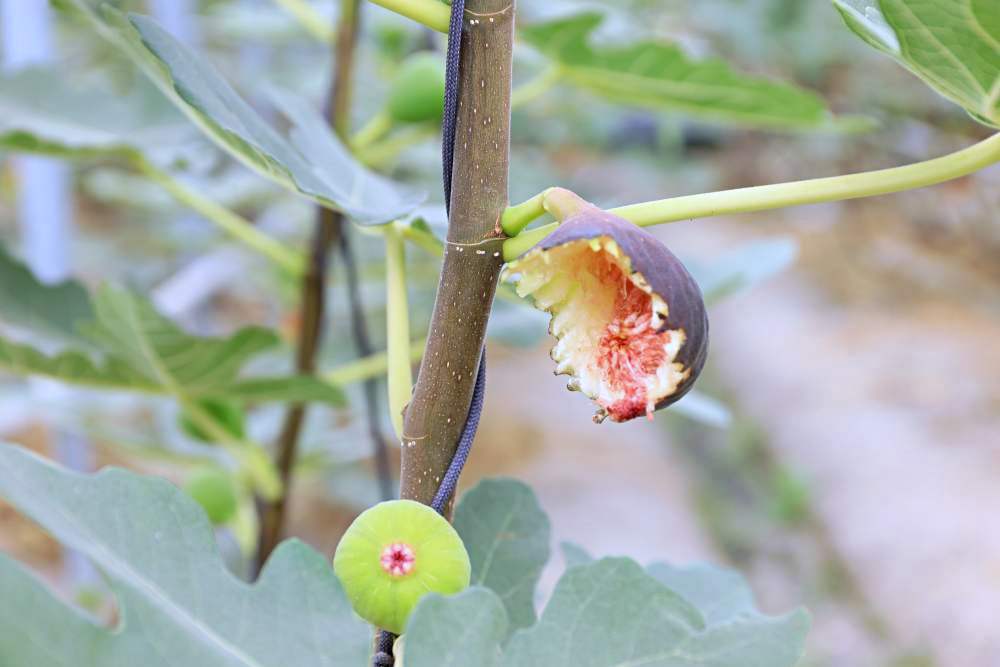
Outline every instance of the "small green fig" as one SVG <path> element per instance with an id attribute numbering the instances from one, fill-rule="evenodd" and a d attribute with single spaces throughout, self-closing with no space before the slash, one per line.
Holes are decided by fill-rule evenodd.
<path id="1" fill-rule="evenodd" d="M 439 122 L 443 115 L 443 102 L 445 90 L 445 76 L 442 58 L 430 52 L 421 52 L 413 55 L 403 62 L 392 83 L 387 104 L 388 113 L 395 121 L 405 123 Z"/>
<path id="2" fill-rule="evenodd" d="M 245 415 L 241 407 L 233 402 L 222 399 L 208 398 L 197 401 L 197 406 L 229 434 L 238 439 L 243 439 L 245 435 Z M 185 434 L 196 440 L 208 443 L 215 443 L 217 439 L 208 434 L 195 420 L 188 411 L 183 411 L 180 417 L 180 425 Z"/>
<path id="3" fill-rule="evenodd" d="M 194 500 L 200 504 L 213 524 L 218 525 L 226 523 L 234 517 L 238 508 L 238 492 L 232 476 L 225 471 L 213 466 L 204 466 L 195 469 L 186 481 L 184 489 Z"/>
<path id="4" fill-rule="evenodd" d="M 420 599 L 429 592 L 449 595 L 457 593 L 469 586 L 471 574 L 470 560 L 461 538 L 449 522 L 428 506 L 409 500 L 385 501 L 363 512 L 350 526 L 339 543 L 334 558 L 334 568 L 356 613 L 370 623 L 398 635 L 404 632 L 409 615 Z"/>

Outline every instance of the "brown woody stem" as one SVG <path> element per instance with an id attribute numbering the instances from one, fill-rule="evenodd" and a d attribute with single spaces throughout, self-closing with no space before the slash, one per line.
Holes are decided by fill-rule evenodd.
<path id="1" fill-rule="evenodd" d="M 326 286 L 330 251 L 342 233 L 343 214 L 318 206 L 311 245 L 308 266 L 301 285 L 301 320 L 296 352 L 296 370 L 303 374 L 315 374 L 317 354 L 322 336 L 326 297 Z M 256 564 L 259 571 L 283 536 L 295 460 L 307 405 L 297 404 L 290 407 L 286 413 L 277 444 L 276 464 L 282 483 L 282 494 L 272 502 L 258 500 L 260 531 Z M 341 138 L 345 138 L 348 129 L 353 65 L 359 25 L 359 0 L 343 0 L 338 20 L 334 67 L 330 90 L 326 104 L 326 110 L 332 126 Z"/>
<path id="2" fill-rule="evenodd" d="M 430 504 L 453 456 L 469 410 L 490 311 L 501 268 L 503 233 L 498 223 L 508 201 L 510 103 L 514 0 L 467 0 L 460 67 L 459 102 L 448 238 L 426 349 L 411 402 L 406 411 L 402 445 L 401 496 Z"/>

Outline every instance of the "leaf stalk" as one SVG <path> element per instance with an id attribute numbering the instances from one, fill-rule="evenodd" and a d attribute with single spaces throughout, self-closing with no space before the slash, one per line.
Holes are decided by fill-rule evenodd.
<path id="1" fill-rule="evenodd" d="M 1000 161 L 1000 134 L 996 134 L 972 146 L 938 158 L 898 167 L 846 175 L 751 187 L 670 198 L 613 208 L 609 211 L 642 227 L 690 219 L 777 209 L 802 205 L 846 200 L 895 193 L 938 184 L 968 175 Z M 513 237 L 504 242 L 504 258 L 508 261 L 518 257 L 555 229 L 556 223 L 525 231 L 521 230 L 544 213 L 545 196 L 551 189 L 507 210 L 503 217 L 504 231 Z"/>

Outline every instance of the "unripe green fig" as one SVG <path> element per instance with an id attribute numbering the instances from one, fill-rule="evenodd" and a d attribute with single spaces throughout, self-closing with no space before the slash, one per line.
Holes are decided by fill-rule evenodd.
<path id="1" fill-rule="evenodd" d="M 214 398 L 199 399 L 196 404 L 205 414 L 213 419 L 218 425 L 235 438 L 242 440 L 245 436 L 245 414 L 240 406 L 230 401 Z M 193 439 L 208 443 L 215 443 L 218 439 L 214 438 L 201 427 L 189 412 L 185 410 L 180 416 L 180 425 L 185 434 Z"/>
<path id="2" fill-rule="evenodd" d="M 392 83 L 387 104 L 388 113 L 395 121 L 404 123 L 439 122 L 443 115 L 443 101 L 445 90 L 445 77 L 443 63 L 440 56 L 425 51 L 414 54 L 403 62 Z"/>
<path id="3" fill-rule="evenodd" d="M 350 526 L 339 543 L 334 558 L 334 569 L 356 613 L 370 623 L 398 635 L 404 632 L 409 615 L 420 599 L 427 593 L 450 595 L 464 590 L 470 584 L 471 568 L 469 557 L 461 539 L 449 522 L 428 506 L 409 500 L 385 501 L 363 512 Z"/>
<path id="4" fill-rule="evenodd" d="M 184 489 L 193 499 L 201 505 L 211 522 L 216 525 L 223 524 L 231 520 L 236 514 L 238 507 L 238 494 L 236 486 L 230 474 L 225 471 L 213 466 L 202 466 L 194 470 L 188 478 L 185 484 Z"/>

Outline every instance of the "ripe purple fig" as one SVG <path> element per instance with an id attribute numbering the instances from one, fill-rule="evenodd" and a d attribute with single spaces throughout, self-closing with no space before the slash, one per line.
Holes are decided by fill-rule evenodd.
<path id="1" fill-rule="evenodd" d="M 700 288 L 677 257 L 651 234 L 622 218 L 599 209 L 566 190 L 554 190 L 547 196 L 546 208 L 565 222 L 507 268 L 521 296 L 532 296 L 535 306 L 552 314 L 549 331 L 558 339 L 550 354 L 557 364 L 556 373 L 570 375 L 569 389 L 581 391 L 599 405 L 595 420 L 622 422 L 644 415 L 651 419 L 654 411 L 672 404 L 689 391 L 705 363 L 708 343 L 708 320 Z"/>

